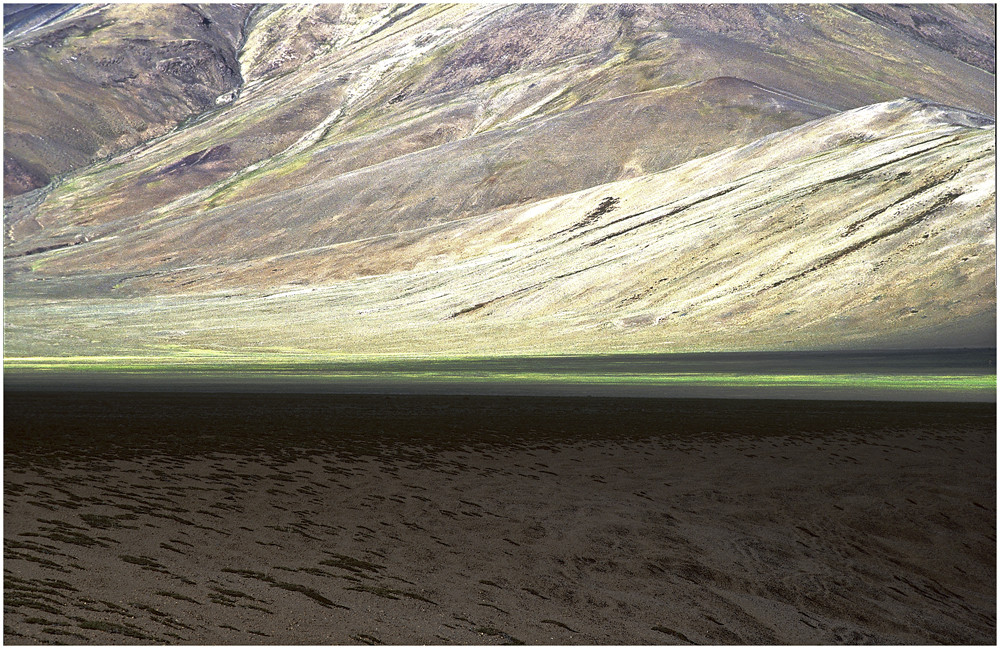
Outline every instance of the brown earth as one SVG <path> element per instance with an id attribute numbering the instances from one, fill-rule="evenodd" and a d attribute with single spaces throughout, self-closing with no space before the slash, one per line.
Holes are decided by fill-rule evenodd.
<path id="1" fill-rule="evenodd" d="M 52 409 L 52 394 L 5 394 L 5 643 L 393 644 L 681 644 L 995 643 L 996 636 L 995 418 L 992 405 L 457 397 L 63 394 Z"/>

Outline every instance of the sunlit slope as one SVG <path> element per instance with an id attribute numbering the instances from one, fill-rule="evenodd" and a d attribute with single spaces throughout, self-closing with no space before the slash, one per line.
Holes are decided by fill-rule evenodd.
<path id="1" fill-rule="evenodd" d="M 50 259 L 31 254 L 34 276 L 58 278 L 116 271 L 121 279 L 90 295 L 127 295 L 139 292 L 196 292 L 221 287 L 263 289 L 409 268 L 420 259 L 386 253 L 369 259 L 367 265 L 298 263 L 303 257 L 282 261 L 287 255 L 347 242 L 414 230 L 492 212 L 499 206 L 520 205 L 602 184 L 610 177 L 643 175 L 645 169 L 670 167 L 703 153 L 717 151 L 726 141 L 749 142 L 781 125 L 793 126 L 818 115 L 808 104 L 786 98 L 741 79 L 715 79 L 688 87 L 655 91 L 590 104 L 553 117 L 528 119 L 517 129 L 495 130 L 368 165 L 361 169 L 316 177 L 309 183 L 270 195 L 268 177 L 258 178 L 251 187 L 260 195 L 202 212 L 166 214 L 142 210 L 143 187 L 135 188 L 129 217 L 100 223 L 99 208 L 75 213 L 58 210 L 59 200 L 51 199 L 30 219 L 14 223 L 7 258 L 72 243 Z M 361 138 L 326 153 L 327 166 L 342 168 L 385 153 L 395 140 Z M 152 173 L 150 184 L 184 188 L 184 169 Z M 211 148 L 196 166 L 214 166 Z M 160 279 L 150 288 L 149 272 Z M 187 274 L 192 265 L 201 269 L 195 275 Z M 678 124 L 692 127 L 678 132 Z M 33 287 L 45 292 L 46 284 Z"/>
<path id="2" fill-rule="evenodd" d="M 340 353 L 471 353 L 653 351 L 988 345 L 994 343 L 996 250 L 995 129 L 991 120 L 972 113 L 906 100 L 848 111 L 657 173 L 613 183 L 519 207 L 401 232 L 302 250 L 265 260 L 192 268 L 133 278 L 135 298 L 76 298 L 115 278 L 59 271 L 46 279 L 44 268 L 73 257 L 60 250 L 7 261 L 40 266 L 35 277 L 15 272 L 5 300 L 6 356 L 154 353 L 193 349 L 318 351 Z M 311 286 L 290 286 L 259 292 L 248 288 L 261 273 L 280 274 L 288 267 L 330 269 Z M 167 284 L 192 282 L 215 292 L 163 295 Z M 368 267 L 390 258 L 389 270 Z"/>

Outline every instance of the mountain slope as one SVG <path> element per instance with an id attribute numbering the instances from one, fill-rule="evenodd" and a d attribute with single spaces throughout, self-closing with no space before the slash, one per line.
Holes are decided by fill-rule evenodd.
<path id="1" fill-rule="evenodd" d="M 5 39 L 8 195 L 42 184 L 52 173 L 77 168 L 91 159 L 155 138 L 192 113 L 209 111 L 163 146 L 137 152 L 143 167 L 111 165 L 125 175 L 168 166 L 200 150 L 228 147 L 214 170 L 161 192 L 144 192 L 156 207 L 200 187 L 206 194 L 188 200 L 197 210 L 247 196 L 231 188 L 269 176 L 273 187 L 290 188 L 328 171 L 313 161 L 330 147 L 365 135 L 387 139 L 399 125 L 422 119 L 403 153 L 510 125 L 524 119 L 557 114 L 583 104 L 723 77 L 735 77 L 807 101 L 829 113 L 909 95 L 994 115 L 995 103 L 985 16 L 940 9 L 898 9 L 891 17 L 872 20 L 873 11 L 832 6 L 738 5 L 300 5 L 228 6 L 132 5 L 86 5 L 33 32 Z M 915 12 L 953 27 L 958 36 L 934 37 L 904 23 Z M 109 196 L 101 185 L 89 185 L 88 196 L 106 204 L 125 191 L 122 178 Z M 44 92 L 62 93 L 66 101 L 51 103 Z M 964 61 L 973 50 L 982 59 L 977 67 Z M 59 121 L 68 123 L 64 133 L 47 133 Z"/>
<path id="2" fill-rule="evenodd" d="M 70 221 L 74 208 L 52 198 L 30 220 L 8 228 L 14 240 L 7 255 L 89 237 L 88 245 L 75 249 L 58 268 L 75 272 L 108 268 L 164 271 L 197 263 L 209 250 L 220 270 L 231 261 L 243 261 L 432 225 L 601 184 L 610 177 L 626 177 L 675 165 L 700 152 L 712 152 L 724 141 L 746 142 L 771 131 L 776 124 L 795 125 L 824 112 L 741 80 L 717 79 L 689 87 L 656 91 L 589 104 L 551 117 L 526 120 L 517 129 L 499 129 L 392 157 L 393 144 L 378 138 L 361 138 L 325 150 L 314 182 L 284 190 L 267 177 L 228 190 L 242 195 L 220 207 L 182 216 L 158 214 L 153 218 L 143 209 L 151 191 L 164 184 L 177 191 L 189 186 L 189 180 L 226 167 L 226 149 L 215 147 L 193 153 L 180 163 L 149 171 L 101 206 L 91 201 Z M 713 119 L 696 132 L 676 134 L 673 124 L 698 120 L 701 111 L 710 111 Z M 281 278 L 260 277 L 254 285 L 263 289 Z M 395 144 L 405 146 L 405 134 L 396 132 Z M 309 271 L 302 268 L 301 282 L 311 280 Z"/>
<path id="3" fill-rule="evenodd" d="M 446 352 L 700 349 L 982 343 L 992 340 L 995 206 L 994 175 L 995 49 L 989 46 L 995 15 L 984 7 L 783 5 L 366 5 L 142 6 L 133 13 L 104 5 L 13 14 L 4 76 L 38 83 L 5 85 L 7 159 L 27 161 L 34 142 L 66 163 L 64 177 L 5 200 L 4 274 L 8 353 L 57 354 L 186 348 L 279 348 L 367 353 L 377 349 Z M 110 114 L 143 113 L 158 127 L 111 143 L 102 135 L 80 147 L 63 138 L 43 97 L 63 92 L 68 78 Z M 222 77 L 161 77 L 157 56 L 181 42 L 212 53 Z M 98 54 L 183 97 L 141 93 L 122 103 L 122 85 L 106 79 Z M 103 152 L 132 147 L 90 164 L 100 139 Z"/>
<path id="4" fill-rule="evenodd" d="M 373 353 L 386 352 L 493 353 L 632 350 L 747 349 L 926 344 L 989 344 L 995 325 L 995 130 L 992 119 L 911 100 L 848 111 L 659 173 L 621 181 L 526 206 L 410 231 L 301 251 L 256 262 L 191 267 L 132 279 L 149 297 L 80 300 L 51 298 L 42 303 L 16 289 L 6 304 L 8 333 L 15 354 L 76 353 L 79 349 L 164 351 L 173 347 Z M 255 295 L 232 287 L 256 285 L 256 277 L 298 269 L 330 269 L 322 285 Z M 167 297 L 168 285 L 188 282 L 205 289 L 230 287 L 217 293 Z M 62 278 L 59 252 L 37 262 Z M 343 273 L 364 276 L 334 282 Z"/>
<path id="5" fill-rule="evenodd" d="M 215 99 L 241 85 L 237 56 L 243 22 L 250 8 L 234 5 L 114 5 L 73 5 L 59 9 L 5 13 L 4 52 L 4 196 L 20 193 L 48 183 L 52 176 L 82 167 L 95 158 L 107 156 L 164 134 L 182 120 L 215 105 Z"/>

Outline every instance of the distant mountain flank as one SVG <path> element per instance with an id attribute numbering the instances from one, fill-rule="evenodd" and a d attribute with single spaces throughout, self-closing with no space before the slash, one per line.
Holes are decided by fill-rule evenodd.
<path id="1" fill-rule="evenodd" d="M 28 6 L 17 12 L 18 5 L 5 5 L 4 56 L 4 196 L 20 193 L 47 183 L 53 177 L 165 134 L 180 121 L 214 106 L 217 97 L 242 85 L 236 53 L 242 39 L 242 25 L 251 8 L 228 5 L 107 5 Z"/>
<path id="2" fill-rule="evenodd" d="M 461 353 L 649 351 L 995 344 L 995 9 L 977 5 L 349 5 L 79 5 L 5 10 L 5 354 L 64 355 L 195 349 Z"/>
<path id="3" fill-rule="evenodd" d="M 994 74 L 996 70 L 995 20 L 996 16 L 996 6 L 987 4 L 921 5 L 882 4 L 847 5 L 851 11 L 956 56 L 960 60 Z"/>
<path id="4" fill-rule="evenodd" d="M 245 94 L 244 100 L 204 127 L 228 123 L 235 139 L 264 139 L 235 148 L 229 173 L 286 151 L 289 145 L 314 136 L 318 145 L 451 107 L 468 106 L 472 113 L 450 127 L 451 115 L 434 115 L 449 131 L 421 131 L 422 140 L 446 141 L 535 115 L 554 114 L 584 103 L 725 76 L 741 78 L 835 111 L 911 95 L 994 115 L 995 15 L 988 6 L 683 5 L 10 5 L 5 15 L 5 197 L 46 184 L 51 177 L 163 135 L 180 122 Z M 255 133 L 245 133 L 235 121 L 248 119 Z"/>

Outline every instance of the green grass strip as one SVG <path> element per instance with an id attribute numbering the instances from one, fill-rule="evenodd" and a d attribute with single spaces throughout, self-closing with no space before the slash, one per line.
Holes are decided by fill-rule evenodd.
<path id="1" fill-rule="evenodd" d="M 11 376 L 42 376 L 49 373 L 115 376 L 234 381 L 267 379 L 276 382 L 345 382 L 477 384 L 673 386 L 731 387 L 860 388 L 895 390 L 996 391 L 996 374 L 943 374 L 815 373 L 801 374 L 716 372 L 634 372 L 604 368 L 593 371 L 498 371 L 468 361 L 468 368 L 433 369 L 437 359 L 335 359 L 319 357 L 300 358 L 190 355 L 162 357 L 146 356 L 43 358 L 4 358 L 4 370 Z"/>

